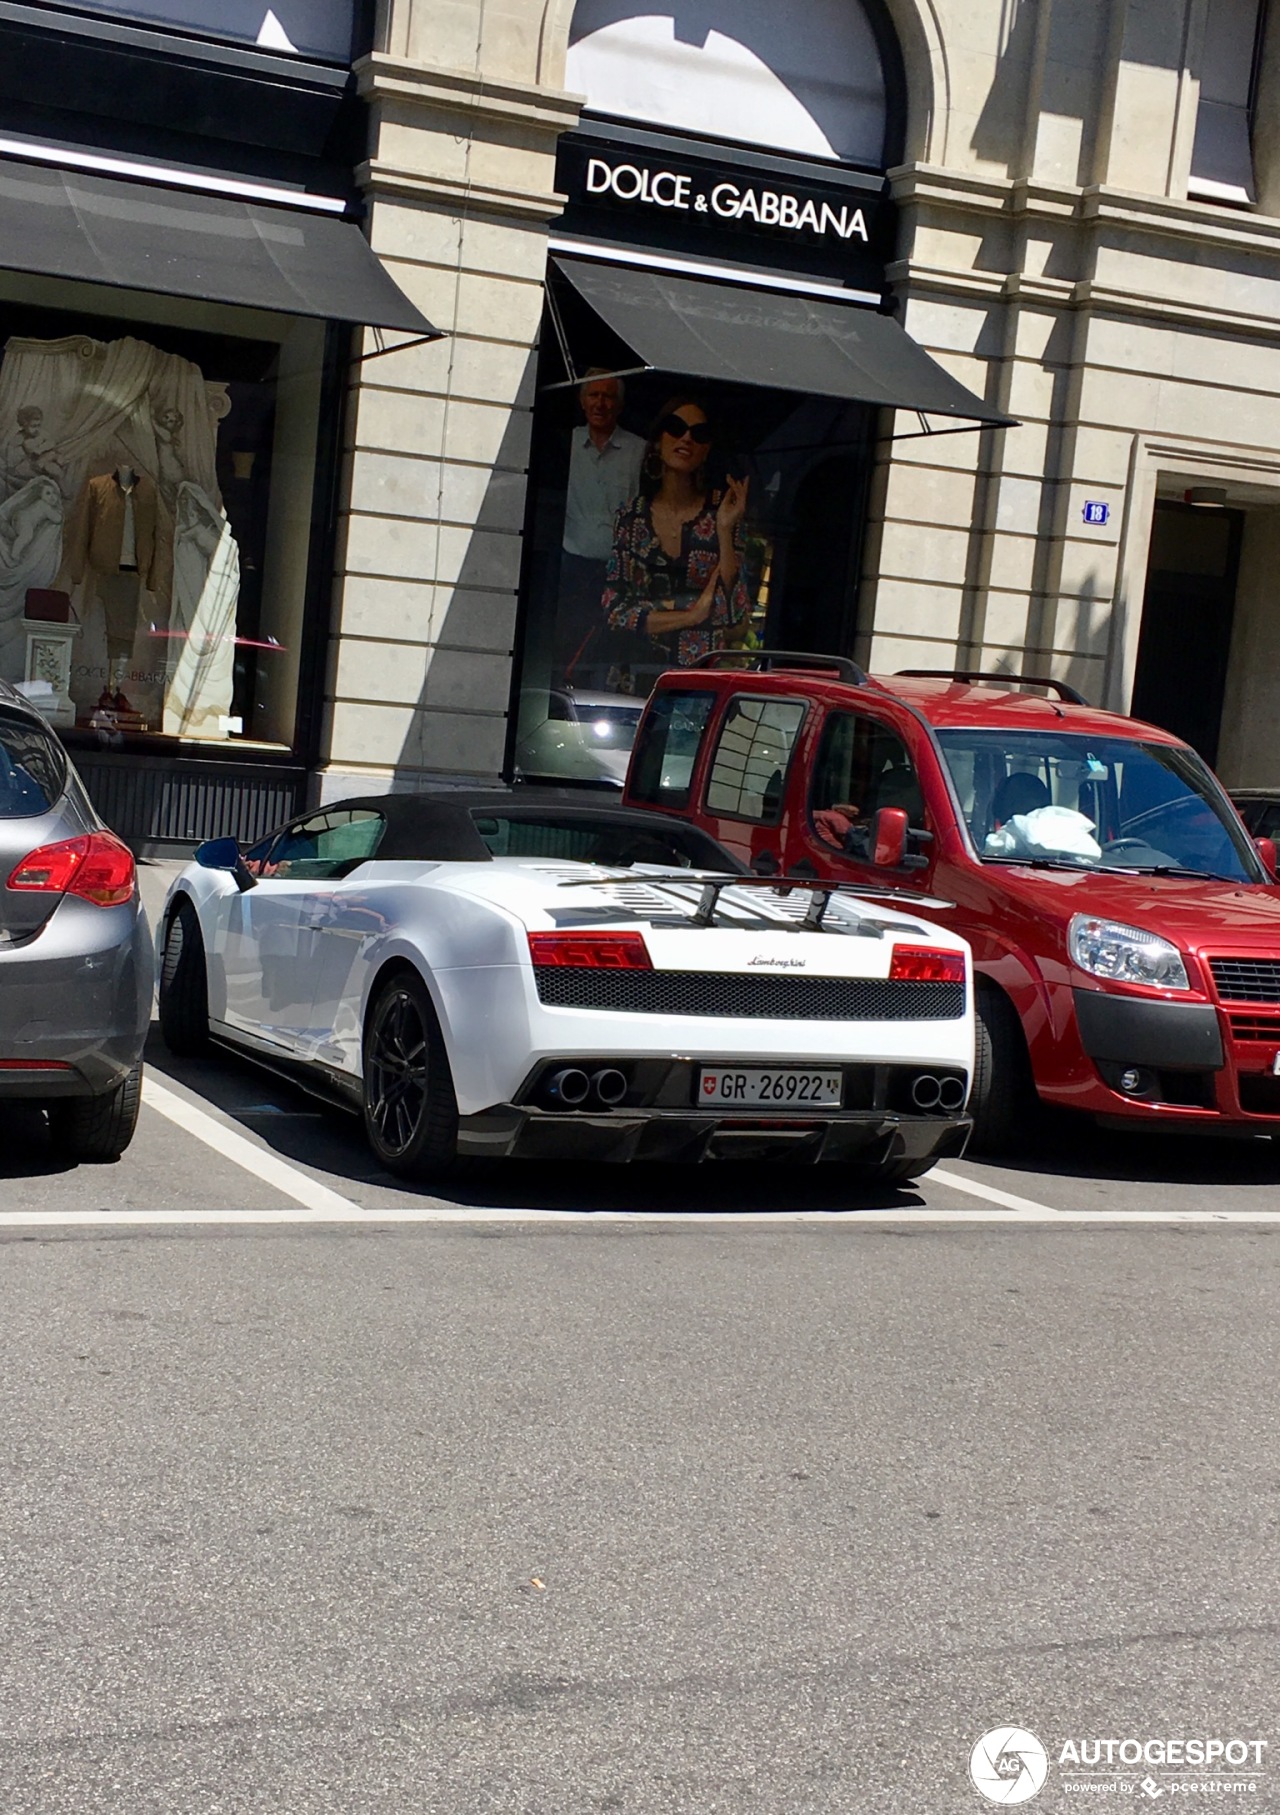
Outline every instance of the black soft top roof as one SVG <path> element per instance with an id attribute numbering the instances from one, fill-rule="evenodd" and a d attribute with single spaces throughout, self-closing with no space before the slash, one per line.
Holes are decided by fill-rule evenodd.
<path id="1" fill-rule="evenodd" d="M 619 805 L 578 792 L 520 787 L 516 789 L 447 790 L 354 797 L 327 803 L 321 811 L 371 810 L 384 816 L 388 825 L 376 852 L 376 861 L 491 862 L 494 856 L 476 828 L 476 819 L 491 816 L 522 823 L 552 821 L 557 825 L 617 833 L 618 855 L 593 861 L 635 862 L 670 861 L 658 848 L 652 857 L 642 854 L 648 840 L 683 854 L 694 867 L 742 872 L 744 866 L 706 832 L 663 815 Z"/>

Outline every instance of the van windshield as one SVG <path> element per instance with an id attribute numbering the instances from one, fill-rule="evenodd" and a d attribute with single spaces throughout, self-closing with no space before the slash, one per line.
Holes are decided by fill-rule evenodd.
<path id="1" fill-rule="evenodd" d="M 1187 747 L 1058 732 L 984 731 L 961 729 L 938 731 L 938 738 L 978 854 L 985 861 L 1207 876 L 1238 882 L 1267 881 L 1251 842 L 1200 758 Z"/>

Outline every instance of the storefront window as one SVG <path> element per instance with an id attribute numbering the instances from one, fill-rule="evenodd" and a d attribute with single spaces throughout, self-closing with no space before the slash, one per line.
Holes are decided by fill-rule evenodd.
<path id="1" fill-rule="evenodd" d="M 627 702 L 643 703 L 663 669 L 693 666 L 712 653 L 785 647 L 835 653 L 849 646 L 856 585 L 854 553 L 861 530 L 873 412 L 863 405 L 761 388 L 736 387 L 652 372 L 614 377 L 624 355 L 596 325 L 598 366 L 568 386 L 545 349 L 532 464 L 534 478 L 515 765 L 521 774 L 621 785 L 637 712 Z M 585 311 L 576 325 L 577 345 L 591 345 L 592 325 Z"/>
<path id="2" fill-rule="evenodd" d="M 287 748 L 293 741 L 315 471 L 324 328 L 308 321 L 282 325 L 277 339 L 183 328 L 176 304 L 158 305 L 167 322 L 95 317 L 0 299 L 0 675 L 14 683 L 60 728 L 91 732 L 113 742 L 154 737 Z"/>

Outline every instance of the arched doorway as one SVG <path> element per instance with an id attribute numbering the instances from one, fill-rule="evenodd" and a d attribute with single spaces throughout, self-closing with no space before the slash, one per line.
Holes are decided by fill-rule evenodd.
<path id="1" fill-rule="evenodd" d="M 665 9 L 646 0 L 579 0 L 573 15 L 566 66 L 566 86 L 586 95 L 590 113 L 635 121 L 722 142 L 764 146 L 775 152 L 883 169 L 896 158 L 900 143 L 903 82 L 899 49 L 882 8 L 855 0 L 809 0 L 798 8 L 746 4 L 729 8 L 717 0 L 669 0 Z"/>
<path id="2" fill-rule="evenodd" d="M 531 458 L 512 766 L 529 775 L 619 784 L 639 707 L 657 672 L 714 651 L 773 647 L 848 654 L 854 631 L 868 484 L 885 408 L 924 410 L 967 421 L 990 413 L 910 341 L 886 305 L 884 266 L 895 253 L 895 221 L 884 172 L 901 153 L 906 110 L 902 58 L 882 0 L 811 0 L 792 12 L 754 0 L 579 0 L 570 29 L 565 82 L 588 97 L 580 128 L 561 139 L 556 180 L 568 204 L 553 228 Z M 701 417 L 697 488 L 687 488 L 665 551 L 654 527 L 673 499 L 660 445 L 642 470 L 646 439 L 673 403 Z M 736 494 L 745 507 L 725 543 L 717 509 Z M 712 588 L 711 616 L 696 620 Z"/>

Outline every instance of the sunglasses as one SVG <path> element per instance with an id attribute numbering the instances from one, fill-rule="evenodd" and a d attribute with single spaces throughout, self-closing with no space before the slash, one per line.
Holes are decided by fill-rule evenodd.
<path id="1" fill-rule="evenodd" d="M 697 445 L 709 445 L 712 439 L 712 430 L 710 424 L 706 422 L 691 424 L 677 414 L 673 413 L 664 418 L 659 425 L 659 434 L 678 440 L 689 436 Z"/>

